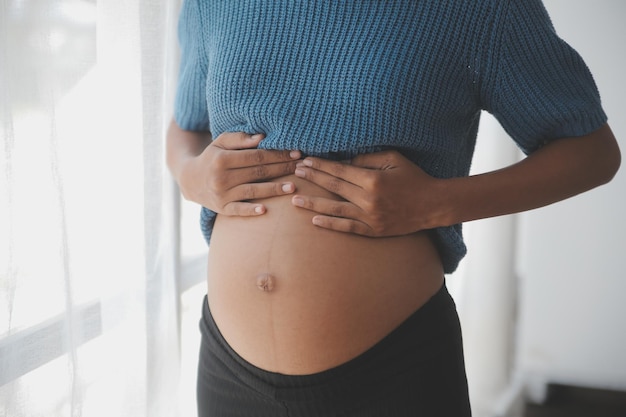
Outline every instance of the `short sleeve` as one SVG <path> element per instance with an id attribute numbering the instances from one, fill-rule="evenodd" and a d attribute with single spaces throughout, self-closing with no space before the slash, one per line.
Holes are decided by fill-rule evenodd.
<path id="1" fill-rule="evenodd" d="M 541 0 L 512 0 L 499 2 L 506 8 L 501 10 L 501 21 L 496 26 L 499 34 L 493 38 L 492 51 L 495 65 L 491 66 L 493 73 L 485 76 L 487 91 L 483 92 L 486 102 L 485 108 L 495 116 L 507 132 L 525 153 L 529 154 L 551 140 L 564 137 L 585 135 L 601 127 L 607 119 L 602 107 L 597 87 L 587 66 L 579 54 L 557 35 L 546 10 Z"/>
<path id="2" fill-rule="evenodd" d="M 181 11 L 178 24 L 178 35 L 181 52 L 181 57 L 174 111 L 174 118 L 180 127 L 187 130 L 202 131 L 209 131 L 209 122 L 206 98 L 207 58 L 204 46 L 203 31 L 203 20 L 197 0 L 184 0 Z"/>

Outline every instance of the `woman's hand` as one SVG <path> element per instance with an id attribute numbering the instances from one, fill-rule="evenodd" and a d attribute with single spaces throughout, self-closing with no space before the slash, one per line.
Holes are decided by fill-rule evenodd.
<path id="1" fill-rule="evenodd" d="M 434 179 L 395 151 L 391 151 L 359 156 L 347 164 L 315 158 L 307 158 L 296 166 L 296 174 L 346 199 L 340 203 L 329 199 L 298 195 L 292 198 L 292 204 L 320 213 L 313 218 L 313 223 L 324 228 L 370 236 L 388 236 L 406 234 L 417 231 L 530 210 L 560 201 L 609 182 L 620 168 L 621 156 L 618 144 L 609 126 L 605 125 L 587 135 L 553 140 L 518 163 L 493 171 L 472 176 L 446 179 Z"/>
<path id="2" fill-rule="evenodd" d="M 263 204 L 249 202 L 248 200 L 272 197 L 291 193 L 295 191 L 294 182 L 267 182 L 267 180 L 287 175 L 293 174 L 297 160 L 301 157 L 300 151 L 277 151 L 256 149 L 264 135 L 250 135 L 239 132 L 222 134 L 212 141 L 205 134 L 183 130 L 172 122 L 168 135 L 168 164 L 179 185 L 181 192 L 186 199 L 196 202 L 220 214 L 239 216 L 253 216 L 265 213 L 265 208 Z"/>
<path id="3" fill-rule="evenodd" d="M 357 156 L 348 163 L 309 157 L 298 163 L 295 172 L 297 176 L 304 178 L 345 199 L 345 201 L 337 201 L 327 198 L 296 195 L 291 199 L 294 205 L 319 213 L 312 218 L 315 225 L 332 230 L 376 237 L 404 235 L 428 228 L 436 203 L 432 197 L 435 193 L 430 192 L 439 182 L 396 151 L 385 151 Z"/>
<path id="4" fill-rule="evenodd" d="M 263 138 L 262 135 L 249 135 L 242 133 L 224 133 L 214 141 L 197 157 L 189 161 L 180 178 L 181 191 L 185 197 L 221 214 L 241 216 L 251 216 L 265 213 L 265 208 L 262 204 L 246 202 L 249 200 L 272 197 L 292 193 L 296 189 L 292 182 L 277 183 L 263 181 L 291 174 L 295 168 L 296 160 L 300 158 L 300 151 L 274 151 L 255 149 Z"/>

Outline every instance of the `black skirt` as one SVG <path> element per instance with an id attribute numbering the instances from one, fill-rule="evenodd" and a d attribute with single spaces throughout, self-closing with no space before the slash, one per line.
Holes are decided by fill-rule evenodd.
<path id="1" fill-rule="evenodd" d="M 266 371 L 251 364 L 238 355 L 223 338 L 212 317 L 205 297 L 200 325 L 202 336 L 197 383 L 198 417 L 331 417 L 335 416 L 376 417 L 467 417 L 471 415 L 464 364 L 461 331 L 455 304 L 444 285 L 431 299 L 389 334 L 366 352 L 337 367 L 312 375 L 285 375 Z"/>

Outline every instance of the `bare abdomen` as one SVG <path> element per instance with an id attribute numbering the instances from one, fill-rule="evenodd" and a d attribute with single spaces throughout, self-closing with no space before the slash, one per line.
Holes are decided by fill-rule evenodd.
<path id="1" fill-rule="evenodd" d="M 390 238 L 369 238 L 321 229 L 311 224 L 312 212 L 292 206 L 290 195 L 263 200 L 268 210 L 264 215 L 250 218 L 218 216 L 213 232 L 209 254 L 209 306 L 221 333 L 235 351 L 246 360 L 263 369 L 286 374 L 308 374 L 322 371 L 350 360 L 374 345 L 429 299 L 443 284 L 443 270 L 436 251 L 426 233 Z M 337 198 L 320 187 L 293 176 L 276 180 L 293 180 L 299 193 Z"/>

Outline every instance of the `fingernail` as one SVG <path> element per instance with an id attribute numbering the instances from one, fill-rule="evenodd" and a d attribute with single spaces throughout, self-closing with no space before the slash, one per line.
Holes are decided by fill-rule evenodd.
<path id="1" fill-rule="evenodd" d="M 305 171 L 302 169 L 297 168 L 295 171 L 295 175 L 301 177 L 305 177 Z"/>
<path id="2" fill-rule="evenodd" d="M 292 159 L 298 159 L 302 156 L 301 155 L 300 151 L 291 151 L 290 154 L 289 154 Z"/>
<path id="3" fill-rule="evenodd" d="M 254 140 L 260 140 L 262 139 L 264 135 L 262 134 L 255 134 L 249 137 L 251 138 L 249 139 Z"/>
<path id="4" fill-rule="evenodd" d="M 262 206 L 256 206 L 254 210 L 256 214 L 262 214 L 264 211 L 264 207 Z"/>
<path id="5" fill-rule="evenodd" d="M 304 201 L 303 198 L 299 197 L 300 196 L 296 196 L 292 198 L 292 202 L 294 205 L 302 207 L 304 205 Z"/>
<path id="6" fill-rule="evenodd" d="M 294 189 L 294 187 L 292 183 L 283 183 L 281 188 L 283 192 L 287 192 L 285 193 L 292 192 Z"/>
<path id="7" fill-rule="evenodd" d="M 304 159 L 303 162 L 304 165 L 307 166 L 311 167 L 313 164 L 313 162 L 312 161 L 308 159 Z"/>
<path id="8" fill-rule="evenodd" d="M 298 168 L 302 168 L 306 166 L 302 161 L 298 161 L 300 162 L 297 162 L 296 167 Z"/>

